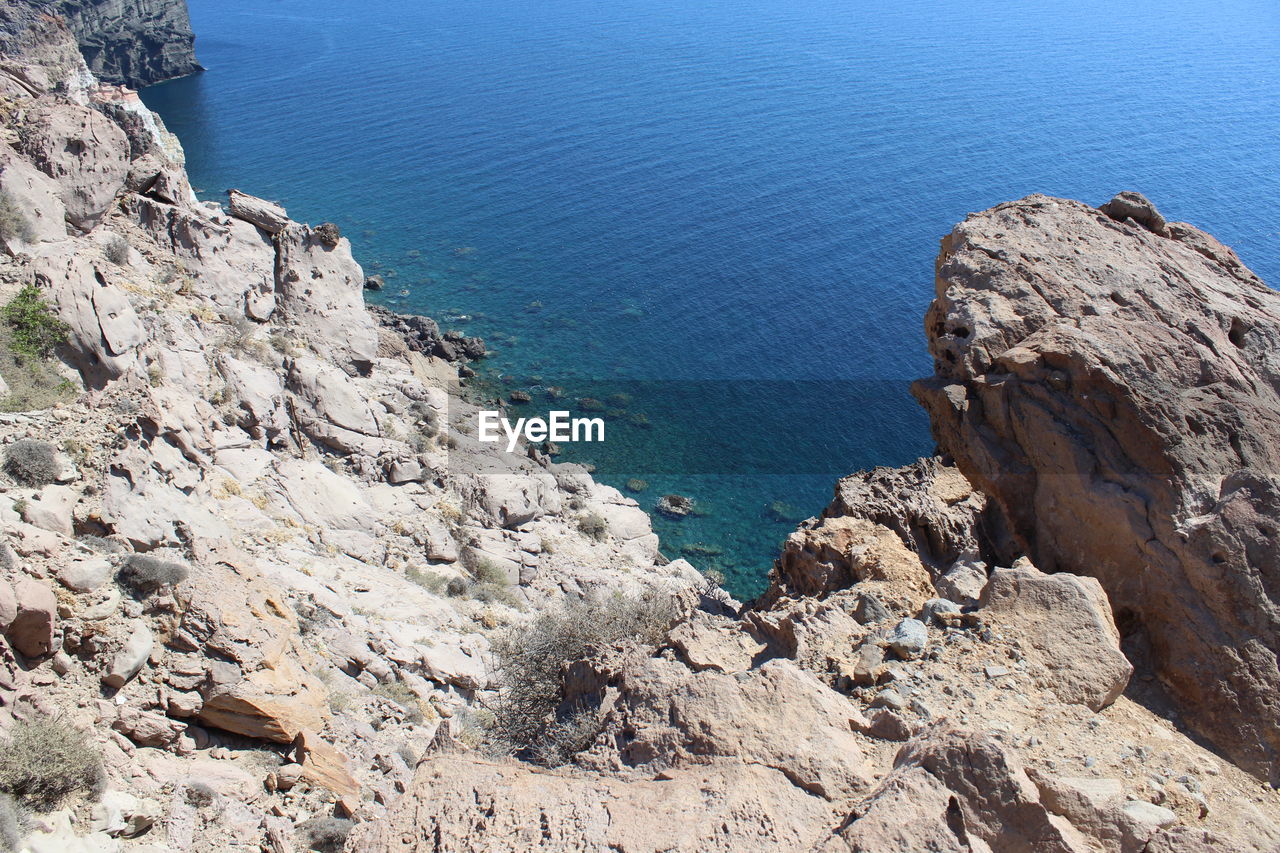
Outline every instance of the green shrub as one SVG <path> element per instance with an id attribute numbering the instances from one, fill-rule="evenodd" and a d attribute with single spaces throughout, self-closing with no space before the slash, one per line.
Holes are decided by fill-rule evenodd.
<path id="1" fill-rule="evenodd" d="M 4 460 L 4 470 L 16 481 L 27 486 L 42 487 L 54 482 L 59 471 L 56 448 L 50 443 L 34 439 L 22 439 L 15 442 L 6 449 Z"/>
<path id="2" fill-rule="evenodd" d="M 506 632 L 493 641 L 493 666 L 498 695 L 488 733 L 489 739 L 500 748 L 535 762 L 561 765 L 586 746 L 600 730 L 592 709 L 560 707 L 563 700 L 562 668 L 566 663 L 584 658 L 592 650 L 630 639 L 652 648 L 662 643 L 677 614 L 674 598 L 656 593 L 634 598 L 616 595 L 603 599 L 589 598 L 566 603 Z"/>
<path id="3" fill-rule="evenodd" d="M 10 346 L 16 353 L 35 359 L 49 358 L 55 347 L 65 342 L 69 327 L 55 315 L 44 301 L 39 288 L 32 284 L 26 284 L 15 297 L 0 310 L 0 315 L 11 329 Z"/>
<path id="4" fill-rule="evenodd" d="M 165 586 L 177 585 L 189 576 L 189 569 L 181 563 L 164 560 L 148 554 L 132 554 L 122 564 L 115 577 L 119 583 L 136 594 L 147 595 Z"/>
<path id="5" fill-rule="evenodd" d="M 84 733 L 57 719 L 18 722 L 11 730 L 12 743 L 0 751 L 0 791 L 10 794 L 27 807 L 40 811 L 48 811 L 56 807 L 64 797 L 74 792 L 96 788 L 103 777 L 100 755 L 89 743 Z"/>
<path id="6" fill-rule="evenodd" d="M 30 222 L 21 207 L 10 193 L 0 190 L 0 239 L 6 241 L 18 239 L 24 242 L 32 242 L 34 238 L 34 232 Z"/>
<path id="7" fill-rule="evenodd" d="M 315 816 L 298 825 L 299 836 L 307 843 L 307 849 L 324 853 L 341 853 L 347 838 L 353 827 L 353 821 L 329 816 Z"/>
<path id="8" fill-rule="evenodd" d="M 578 518 L 578 529 L 598 542 L 604 542 L 608 537 L 608 521 L 597 513 L 588 513 Z"/>

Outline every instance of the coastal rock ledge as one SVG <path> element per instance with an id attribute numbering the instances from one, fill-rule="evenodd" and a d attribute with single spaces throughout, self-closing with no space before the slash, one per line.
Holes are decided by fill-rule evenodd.
<path id="1" fill-rule="evenodd" d="M 1167 689 L 1188 724 L 1242 766 L 1275 784 L 1280 781 L 1280 555 L 1275 538 L 1280 516 L 1280 296 L 1246 268 L 1232 251 L 1194 226 L 1166 222 L 1143 197 L 1127 192 L 1100 211 L 1077 202 L 1036 195 L 971 216 L 944 240 L 937 265 L 937 294 L 925 324 L 937 375 L 913 388 L 931 416 L 936 441 L 974 485 L 993 500 L 1007 535 L 991 545 L 1002 562 L 1026 554 L 1043 570 L 1090 575 L 1102 582 L 1122 629 Z"/>
<path id="2" fill-rule="evenodd" d="M 927 328 L 937 374 L 913 389 L 930 414 L 940 454 L 906 467 L 859 472 L 840 481 L 830 507 L 789 536 L 764 596 L 737 613 L 705 606 L 681 617 L 656 648 L 624 643 L 564 664 L 559 715 L 593 724 L 555 768 L 443 748 L 420 764 L 411 787 L 380 819 L 357 826 L 346 849 L 412 851 L 497 849 L 915 851 L 1259 851 L 1280 849 L 1280 801 L 1273 786 L 1277 770 L 1277 489 L 1280 300 L 1215 239 L 1189 225 L 1166 222 L 1145 197 L 1125 192 L 1102 208 L 1036 195 L 971 216 L 943 240 Z"/>

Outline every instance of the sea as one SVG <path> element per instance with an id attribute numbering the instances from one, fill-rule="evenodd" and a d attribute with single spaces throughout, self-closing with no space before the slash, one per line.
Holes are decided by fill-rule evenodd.
<path id="1" fill-rule="evenodd" d="M 1099 205 L 1121 189 L 1144 192 L 1168 218 L 1193 222 L 1233 247 L 1266 281 L 1280 282 L 1280 5 L 1271 0 L 895 0 L 615 0 L 606 4 L 579 0 L 188 0 L 203 73 L 143 90 L 143 99 L 181 139 L 200 196 L 220 200 L 230 186 L 283 203 L 297 221 L 338 223 L 364 268 L 387 282 L 370 300 L 485 339 L 493 353 L 473 381 L 475 394 L 502 397 L 523 389 L 531 402 L 511 406 L 513 419 L 567 406 L 606 418 L 604 443 L 561 445 L 559 458 L 584 462 L 651 512 L 664 494 L 692 497 L 695 512 L 680 519 L 652 513 L 664 554 L 722 574 L 727 588 L 742 599 L 758 594 L 788 532 L 829 503 L 836 480 L 862 468 L 908 463 L 934 450 L 927 419 L 908 393 L 910 382 L 933 371 L 922 331 L 939 240 L 970 212 L 1039 191 Z"/>

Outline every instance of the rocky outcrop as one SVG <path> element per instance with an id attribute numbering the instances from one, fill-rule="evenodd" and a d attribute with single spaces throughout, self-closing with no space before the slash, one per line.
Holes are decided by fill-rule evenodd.
<path id="1" fill-rule="evenodd" d="M 937 297 L 925 321 L 937 376 L 916 386 L 916 394 L 929 411 L 938 443 L 975 485 L 997 503 L 1011 536 L 1001 556 L 1007 560 L 1023 551 L 1043 570 L 1090 575 L 1100 580 L 1124 629 L 1149 643 L 1153 666 L 1192 726 L 1236 760 L 1272 781 L 1280 780 L 1280 557 L 1273 538 L 1280 525 L 1280 369 L 1273 354 L 1280 345 L 1280 299 L 1215 239 L 1184 223 L 1165 224 L 1147 201 L 1131 193 L 1098 210 L 1079 203 L 1036 195 L 971 216 L 944 240 L 937 268 Z"/>
<path id="2" fill-rule="evenodd" d="M 994 570 L 978 602 L 985 619 L 1007 635 L 1019 637 L 1028 658 L 1047 669 L 1049 687 L 1065 702 L 1082 704 L 1097 712 L 1111 704 L 1124 690 L 1134 669 L 1120 650 L 1120 636 L 1114 624 L 1108 600 L 1096 579 L 1061 573 L 1046 576 L 1024 559 L 1013 567 Z"/>
<path id="3" fill-rule="evenodd" d="M 137 88 L 201 71 L 194 52 L 194 39 L 185 0 L 58 0 L 49 6 L 63 17 L 78 41 L 81 52 L 89 68 L 101 81 Z"/>
<path id="4" fill-rule="evenodd" d="M 428 760 L 418 768 L 413 786 L 387 820 L 360 826 L 348 841 L 347 850 L 453 851 L 535 849 L 670 851 L 682 853 L 807 850 L 821 838 L 829 810 L 825 802 L 788 784 L 780 772 L 761 767 L 734 768 L 697 767 L 663 773 L 658 779 L 628 780 L 581 774 L 540 770 L 524 765 L 447 756 Z"/>

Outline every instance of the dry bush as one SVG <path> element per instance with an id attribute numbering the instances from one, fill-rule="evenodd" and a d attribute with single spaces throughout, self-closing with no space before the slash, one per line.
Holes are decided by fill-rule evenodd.
<path id="1" fill-rule="evenodd" d="M 56 448 L 50 443 L 34 439 L 22 439 L 15 442 L 6 449 L 4 459 L 4 469 L 16 482 L 33 487 L 42 487 L 55 482 L 59 469 L 56 456 Z"/>
<path id="2" fill-rule="evenodd" d="M 353 827 L 353 821 L 329 816 L 315 816 L 298 825 L 299 834 L 307 845 L 307 849 L 324 853 L 342 853 L 346 839 Z"/>
<path id="3" fill-rule="evenodd" d="M 38 811 L 51 811 L 68 795 L 78 791 L 95 789 L 104 777 L 100 755 L 88 741 L 86 734 L 56 718 L 18 722 L 11 731 L 12 743 L 0 750 L 0 791 L 10 794 L 25 806 Z"/>
<path id="4" fill-rule="evenodd" d="M 171 586 L 180 583 L 188 577 L 189 571 L 187 567 L 177 562 L 164 560 L 148 554 L 132 554 L 122 564 L 115 577 L 120 584 L 136 594 L 147 595 L 165 586 Z"/>
<path id="5" fill-rule="evenodd" d="M 629 639 L 651 648 L 660 645 L 679 612 L 672 596 L 653 593 L 633 598 L 616 595 L 601 599 L 588 598 L 566 603 L 504 633 L 493 642 L 494 667 L 498 696 L 488 734 L 490 741 L 502 749 L 537 763 L 563 764 L 592 741 L 599 730 L 592 709 L 561 708 L 563 697 L 562 671 L 565 664 L 585 657 L 592 651 Z"/>

